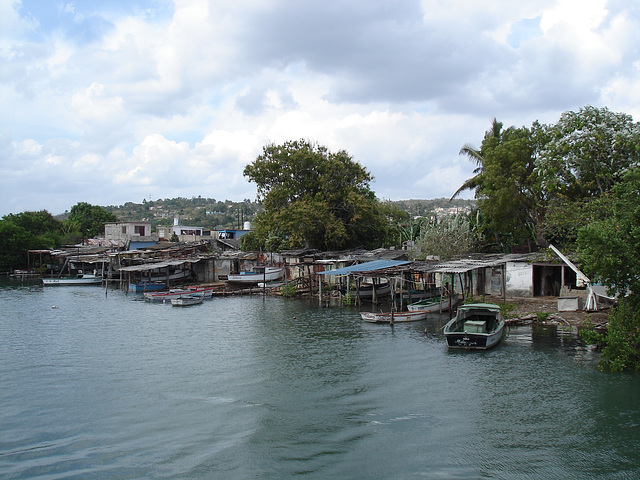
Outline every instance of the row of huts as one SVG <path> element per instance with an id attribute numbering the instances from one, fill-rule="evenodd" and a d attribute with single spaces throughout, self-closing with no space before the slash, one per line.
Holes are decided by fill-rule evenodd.
<path id="1" fill-rule="evenodd" d="M 122 251 L 99 245 L 86 245 L 58 251 L 32 251 L 33 263 L 46 263 L 51 273 L 62 272 L 77 273 L 82 271 L 99 273 L 111 282 L 123 284 L 156 279 L 168 279 L 170 284 L 225 282 L 229 274 L 247 271 L 258 265 L 271 265 L 284 267 L 286 280 L 295 282 L 310 293 L 329 292 L 340 286 L 343 291 L 363 283 L 392 282 L 396 288 L 408 291 L 441 287 L 447 284 L 458 293 L 473 297 L 484 296 L 498 297 L 575 296 L 586 299 L 588 280 L 568 258 L 556 250 L 546 257 L 539 253 L 483 254 L 468 255 L 450 260 L 411 261 L 406 250 L 380 249 L 371 251 L 357 250 L 334 252 L 323 252 L 308 249 L 282 252 L 242 252 L 235 249 L 223 249 L 216 240 L 185 243 L 162 242 Z"/>

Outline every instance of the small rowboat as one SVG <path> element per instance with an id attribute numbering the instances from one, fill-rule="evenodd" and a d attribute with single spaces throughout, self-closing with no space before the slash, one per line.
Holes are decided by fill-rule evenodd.
<path id="1" fill-rule="evenodd" d="M 364 312 L 360 313 L 362 319 L 367 322 L 374 323 L 386 323 L 390 324 L 402 322 L 409 322 L 423 320 L 427 318 L 429 312 L 423 311 L 418 311 L 414 312 L 390 312 L 386 313 Z"/>
<path id="2" fill-rule="evenodd" d="M 429 299 L 426 299 L 416 302 L 407 305 L 407 309 L 410 311 L 445 312 L 449 310 L 449 297 L 444 296 L 442 297 L 437 297 Z M 451 306 L 452 308 L 456 306 L 458 302 L 458 296 L 451 296 Z"/>
<path id="3" fill-rule="evenodd" d="M 195 305 L 203 303 L 204 295 L 198 294 L 187 294 L 176 298 L 172 298 L 171 301 L 172 306 L 188 306 Z"/>
<path id="4" fill-rule="evenodd" d="M 171 290 L 167 292 L 154 292 L 144 293 L 145 300 L 156 302 L 165 302 L 174 298 L 189 294 L 203 294 L 205 298 L 210 298 L 213 294 L 213 287 L 205 287 L 194 286 L 181 289 Z"/>
<path id="5" fill-rule="evenodd" d="M 256 284 L 260 282 L 267 282 L 279 280 L 284 276 L 284 268 L 280 267 L 266 266 L 255 266 L 252 271 L 246 272 L 241 272 L 238 274 L 229 274 L 227 277 L 227 282 L 247 284 Z"/>

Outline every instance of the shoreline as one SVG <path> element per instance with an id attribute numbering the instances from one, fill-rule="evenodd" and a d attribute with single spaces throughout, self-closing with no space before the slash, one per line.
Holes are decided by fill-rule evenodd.
<path id="1" fill-rule="evenodd" d="M 557 311 L 557 297 L 507 297 L 505 303 L 508 304 L 513 304 L 517 307 L 506 315 L 509 324 L 537 323 L 555 323 L 580 327 L 588 322 L 596 326 L 607 323 L 610 311 L 610 306 L 600 307 L 598 311 L 586 311 L 582 310 L 570 311 Z"/>

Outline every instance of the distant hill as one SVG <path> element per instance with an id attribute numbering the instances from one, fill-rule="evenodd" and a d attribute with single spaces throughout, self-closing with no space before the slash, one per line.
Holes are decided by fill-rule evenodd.
<path id="1" fill-rule="evenodd" d="M 450 200 L 447 198 L 439 198 L 435 199 L 414 199 L 390 202 L 399 208 L 409 213 L 412 217 L 419 216 L 425 216 L 432 213 L 444 214 L 451 213 L 469 212 L 476 206 L 476 200 L 470 200 L 458 199 Z"/>
<path id="2" fill-rule="evenodd" d="M 178 217 L 181 225 L 199 226 L 216 230 L 225 229 L 239 229 L 243 227 L 244 222 L 253 220 L 255 216 L 263 208 L 257 203 L 246 199 L 242 202 L 222 201 L 198 196 L 191 198 L 185 198 L 181 197 L 169 199 L 161 199 L 139 203 L 128 202 L 119 206 L 107 206 L 103 208 L 117 216 L 120 221 L 150 221 L 153 229 L 158 225 L 168 225 L 173 224 L 174 218 Z"/>
<path id="3" fill-rule="evenodd" d="M 256 202 L 248 200 L 242 202 L 222 201 L 198 196 L 190 198 L 159 199 L 154 201 L 145 200 L 141 203 L 128 202 L 119 206 L 105 206 L 104 209 L 112 213 L 122 221 L 150 221 L 153 229 L 158 225 L 167 225 L 172 224 L 175 217 L 179 217 L 180 224 L 187 225 L 199 226 L 216 230 L 242 228 L 245 221 L 253 221 L 255 215 L 262 210 L 262 206 Z M 397 207 L 408 212 L 412 216 L 422 216 L 434 213 L 445 214 L 454 211 L 470 211 L 475 205 L 475 200 L 469 200 L 438 198 L 440 199 L 415 199 L 390 202 Z"/>

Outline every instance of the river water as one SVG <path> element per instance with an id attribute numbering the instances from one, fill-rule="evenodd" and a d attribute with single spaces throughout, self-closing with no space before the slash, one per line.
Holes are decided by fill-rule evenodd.
<path id="1" fill-rule="evenodd" d="M 487 352 L 448 352 L 440 330 L 446 319 L 436 316 L 423 322 L 389 325 L 363 324 L 354 308 L 324 307 L 302 300 L 255 296 L 215 298 L 200 305 L 180 308 L 144 302 L 140 295 L 95 287 L 46 287 L 6 281 L 0 287 L 0 479 L 117 478 L 330 479 L 540 479 L 640 479 L 640 376 L 628 374 L 613 374 L 597 372 L 595 353 L 580 346 L 573 335 L 526 327 L 511 328 L 502 344 Z"/>

